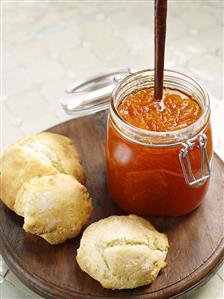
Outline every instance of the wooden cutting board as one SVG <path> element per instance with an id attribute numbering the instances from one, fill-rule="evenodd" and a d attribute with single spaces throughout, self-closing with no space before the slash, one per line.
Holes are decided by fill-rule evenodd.
<path id="1" fill-rule="evenodd" d="M 221 263 L 224 253 L 223 219 L 224 211 L 224 164 L 215 153 L 213 160 L 212 175 L 209 190 L 201 206 L 189 215 L 173 218 L 162 218 L 150 217 L 151 221 L 158 230 L 167 234 L 170 242 L 170 247 L 167 260 L 168 266 L 151 285 L 132 290 L 116 291 L 103 289 L 100 284 L 81 271 L 75 261 L 76 251 L 79 245 L 80 238 L 73 239 L 57 246 L 51 246 L 41 238 L 25 233 L 22 228 L 23 220 L 5 207 L 1 202 L 0 207 L 0 242 L 1 254 L 12 271 L 30 288 L 46 298 L 142 298 L 167 298 L 178 295 L 178 297 L 205 283 L 215 272 Z M 116 208 L 111 200 L 107 190 L 105 164 L 106 112 L 101 112 L 94 115 L 66 122 L 53 127 L 49 131 L 65 135 L 73 139 L 77 145 L 88 178 L 87 187 L 94 201 L 94 212 L 91 222 L 95 221 L 113 214 L 121 214 L 122 212 Z"/>

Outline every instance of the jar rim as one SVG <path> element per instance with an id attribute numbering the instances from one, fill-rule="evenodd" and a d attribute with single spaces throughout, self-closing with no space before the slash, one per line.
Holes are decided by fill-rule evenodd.
<path id="1" fill-rule="evenodd" d="M 111 104 L 110 113 L 115 121 L 119 127 L 124 127 L 125 131 L 132 132 L 136 137 L 136 134 L 140 134 L 147 138 L 154 139 L 158 139 L 161 141 L 161 137 L 164 142 L 157 142 L 161 144 L 161 143 L 182 144 L 184 140 L 192 138 L 204 127 L 208 120 L 210 115 L 210 102 L 209 95 L 205 87 L 195 79 L 190 76 L 183 73 L 167 69 L 164 70 L 164 80 L 168 73 L 171 77 L 180 76 L 184 80 L 188 80 L 198 88 L 202 94 L 205 103 L 203 111 L 200 117 L 192 124 L 184 128 L 172 131 L 162 131 L 160 132 L 147 130 L 136 127 L 129 123 L 124 120 L 119 113 L 116 106 L 115 101 L 121 86 L 133 81 L 136 80 L 135 78 L 145 73 L 149 72 L 153 73 L 148 76 L 154 76 L 154 69 L 144 69 L 131 74 L 120 80 L 113 91 L 112 96 Z M 146 146 L 151 144 L 154 142 L 146 142 Z M 145 142 L 139 142 L 143 144 Z"/>

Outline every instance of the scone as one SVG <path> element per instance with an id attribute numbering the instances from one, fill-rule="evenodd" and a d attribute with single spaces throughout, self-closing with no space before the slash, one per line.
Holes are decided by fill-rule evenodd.
<path id="1" fill-rule="evenodd" d="M 1 199 L 7 207 L 13 210 L 13 208 L 18 190 L 19 190 L 23 183 L 32 178 L 37 176 L 58 174 L 59 172 L 52 164 L 50 160 L 45 155 L 40 152 L 38 152 L 29 147 L 25 146 L 22 147 L 15 144 L 5 151 L 2 158 L 0 162 L 0 197 Z"/>
<path id="2" fill-rule="evenodd" d="M 17 214 L 24 217 L 24 223 L 23 227 L 25 231 L 39 236 L 43 238 L 51 244 L 58 244 L 63 242 L 78 235 L 90 217 L 92 212 L 92 201 L 85 187 L 78 182 L 73 176 L 62 174 L 38 177 L 32 179 L 25 183 L 19 191 L 16 198 L 14 209 Z"/>
<path id="3" fill-rule="evenodd" d="M 83 184 L 85 181 L 85 177 L 83 169 L 75 147 L 71 140 L 64 136 L 47 132 L 36 135 L 27 137 L 20 140 L 5 151 L 0 161 L 0 199 L 11 209 L 13 209 L 17 193 L 23 183 L 32 178 L 38 176 L 42 176 L 61 173 L 70 174 Z"/>
<path id="4" fill-rule="evenodd" d="M 101 220 L 92 224 L 84 231 L 77 254 L 76 260 L 82 270 L 101 283 L 104 288 L 117 289 L 126 289 L 146 285 L 152 282 L 157 276 L 160 270 L 166 266 L 165 260 L 168 250 L 168 240 L 165 234 L 160 233 L 146 220 L 140 217 L 133 215 L 127 216 L 111 216 Z"/>
<path id="5" fill-rule="evenodd" d="M 75 146 L 71 139 L 65 136 L 48 132 L 44 132 L 33 136 L 29 136 L 22 139 L 17 143 L 22 146 L 25 146 L 23 145 L 33 148 L 36 152 L 40 152 L 46 156 L 51 162 L 54 167 L 61 173 L 69 174 L 75 177 L 80 183 L 84 184 L 86 180 L 81 162 Z"/>

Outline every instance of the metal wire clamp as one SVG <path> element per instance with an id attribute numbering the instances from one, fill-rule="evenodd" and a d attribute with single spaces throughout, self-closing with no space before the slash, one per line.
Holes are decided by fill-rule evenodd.
<path id="1" fill-rule="evenodd" d="M 200 149 L 201 153 L 201 175 L 199 178 L 195 178 L 195 175 L 194 175 L 192 170 L 191 163 L 189 155 L 189 151 L 194 149 L 195 142 L 189 140 L 185 143 L 182 143 L 184 147 L 180 150 L 179 155 L 179 159 L 183 173 L 186 184 L 190 186 L 196 185 L 199 186 L 205 183 L 208 178 L 210 177 L 211 169 L 211 168 L 206 147 L 207 141 L 207 136 L 203 133 L 202 133 L 197 136 L 198 141 L 198 145 Z M 187 169 L 187 171 L 184 163 L 184 159 L 186 160 Z"/>

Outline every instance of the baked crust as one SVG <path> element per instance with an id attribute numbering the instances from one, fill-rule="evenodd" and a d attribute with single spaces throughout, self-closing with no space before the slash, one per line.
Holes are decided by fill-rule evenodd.
<path id="1" fill-rule="evenodd" d="M 24 146 L 22 147 L 16 144 L 5 151 L 1 159 L 0 164 L 0 197 L 1 199 L 7 207 L 13 210 L 13 208 L 18 190 L 19 190 L 23 183 L 32 178 L 37 176 L 46 175 L 59 174 L 58 170 L 54 167 L 53 167 L 51 162 L 46 156 L 39 152 L 39 154 L 31 148 Z"/>
<path id="2" fill-rule="evenodd" d="M 51 244 L 58 244 L 63 242 L 78 235 L 90 217 L 92 212 L 92 201 L 85 187 L 82 185 L 72 176 L 64 174 L 59 174 L 57 175 L 37 177 L 32 179 L 25 183 L 19 191 L 16 198 L 14 209 L 17 214 L 24 217 L 24 223 L 23 227 L 25 231 L 39 236 L 43 238 Z"/>
<path id="3" fill-rule="evenodd" d="M 121 289 L 134 288 L 151 283 L 157 276 L 160 270 L 166 266 L 165 260 L 168 250 L 168 240 L 166 235 L 158 232 L 148 221 L 140 217 L 133 215 L 127 216 L 111 216 L 101 220 L 92 224 L 84 231 L 77 254 L 76 260 L 82 270 L 101 283 L 104 288 L 117 289 Z"/>
<path id="4" fill-rule="evenodd" d="M 85 176 L 76 148 L 70 139 L 64 136 L 47 132 L 45 132 L 40 134 L 26 137 L 20 140 L 5 151 L 0 161 L 0 199 L 11 209 L 13 209 L 17 193 L 24 183 L 30 179 L 37 176 L 54 175 L 52 174 L 65 173 L 73 176 L 80 182 L 85 184 Z"/>
<path id="5" fill-rule="evenodd" d="M 59 173 L 63 173 L 71 175 L 75 177 L 80 183 L 84 184 L 86 180 L 79 156 L 75 146 L 71 139 L 65 136 L 48 132 L 44 132 L 33 136 L 29 136 L 22 139 L 17 144 L 22 145 L 28 146 L 34 149 L 35 151 L 43 153 L 51 162 L 53 166 L 57 169 Z"/>

